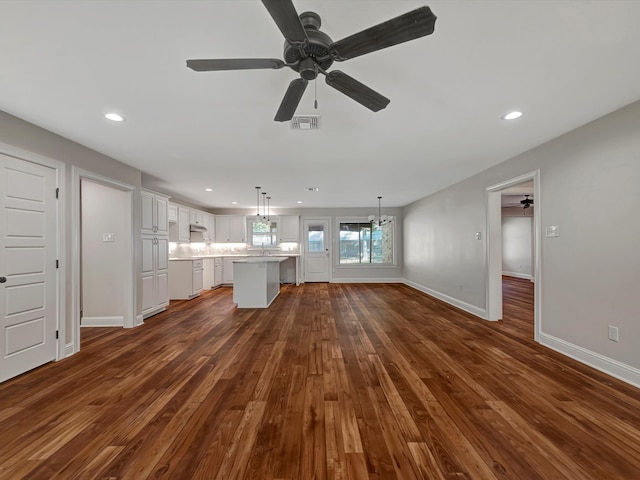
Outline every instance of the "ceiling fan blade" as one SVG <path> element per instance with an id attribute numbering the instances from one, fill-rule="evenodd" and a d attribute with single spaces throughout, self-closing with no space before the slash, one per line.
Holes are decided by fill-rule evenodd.
<path id="1" fill-rule="evenodd" d="M 308 81 L 302 78 L 299 78 L 292 81 L 289 86 L 282 101 L 274 119 L 276 121 L 282 122 L 291 120 L 303 95 L 308 84 Z"/>
<path id="2" fill-rule="evenodd" d="M 243 58 L 239 59 L 192 59 L 186 61 L 188 67 L 197 72 L 207 71 L 239 70 L 250 69 L 279 69 L 285 66 L 285 62 L 278 59 L 270 59 L 266 58 L 260 59 Z"/>
<path id="3" fill-rule="evenodd" d="M 389 104 L 390 100 L 377 92 L 344 73 L 338 70 L 334 70 L 327 74 L 326 79 L 327 84 L 358 102 L 367 108 L 375 112 L 385 108 Z"/>
<path id="4" fill-rule="evenodd" d="M 349 59 L 428 35 L 433 34 L 436 18 L 428 6 L 424 6 L 340 40 L 331 45 L 330 52 L 334 60 L 341 61 Z"/>
<path id="5" fill-rule="evenodd" d="M 291 0 L 262 0 L 262 2 L 280 30 L 282 34 L 289 43 L 298 43 L 302 44 L 307 42 L 307 36 L 304 28 L 300 20 L 297 12 Z"/>

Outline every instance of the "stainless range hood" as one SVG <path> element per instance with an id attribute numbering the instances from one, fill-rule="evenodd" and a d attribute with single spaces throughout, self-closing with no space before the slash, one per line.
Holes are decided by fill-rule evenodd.
<path id="1" fill-rule="evenodd" d="M 201 225 L 195 224 L 190 224 L 190 232 L 206 232 L 207 230 L 207 228 Z"/>

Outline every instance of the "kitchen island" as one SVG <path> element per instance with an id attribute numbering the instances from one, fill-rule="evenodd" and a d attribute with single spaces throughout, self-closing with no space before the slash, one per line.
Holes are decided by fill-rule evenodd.
<path id="1" fill-rule="evenodd" d="M 238 306 L 238 308 L 267 308 L 279 293 L 280 287 L 280 263 L 286 260 L 289 257 L 279 256 L 265 256 L 261 257 L 247 257 L 233 261 L 233 300 Z"/>

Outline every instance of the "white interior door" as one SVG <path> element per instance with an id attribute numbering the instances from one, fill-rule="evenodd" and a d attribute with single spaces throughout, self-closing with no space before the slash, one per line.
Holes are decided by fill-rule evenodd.
<path id="1" fill-rule="evenodd" d="M 330 282 L 331 257 L 330 246 L 331 245 L 329 227 L 330 223 L 328 219 L 303 219 L 303 244 L 304 266 L 304 282 Z"/>
<path id="2" fill-rule="evenodd" d="M 0 238 L 0 382 L 16 376 L 56 358 L 57 305 L 56 240 L 56 173 L 54 169 L 0 154 Z"/>

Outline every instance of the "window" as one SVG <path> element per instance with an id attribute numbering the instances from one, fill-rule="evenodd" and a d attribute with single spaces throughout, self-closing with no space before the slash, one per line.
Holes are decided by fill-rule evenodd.
<path id="1" fill-rule="evenodd" d="M 277 222 L 275 221 L 252 220 L 249 222 L 251 235 L 251 246 L 258 247 L 271 247 L 277 245 Z"/>
<path id="2" fill-rule="evenodd" d="M 381 225 L 364 221 L 354 221 L 352 222 L 340 222 L 339 235 L 339 263 L 344 265 L 353 264 L 393 264 L 393 241 L 394 231 L 392 222 Z"/>
<path id="3" fill-rule="evenodd" d="M 321 252 L 325 252 L 324 238 L 324 234 L 325 234 L 323 225 L 310 225 L 308 228 L 308 244 L 307 248 L 308 252 L 314 253 Z"/>

